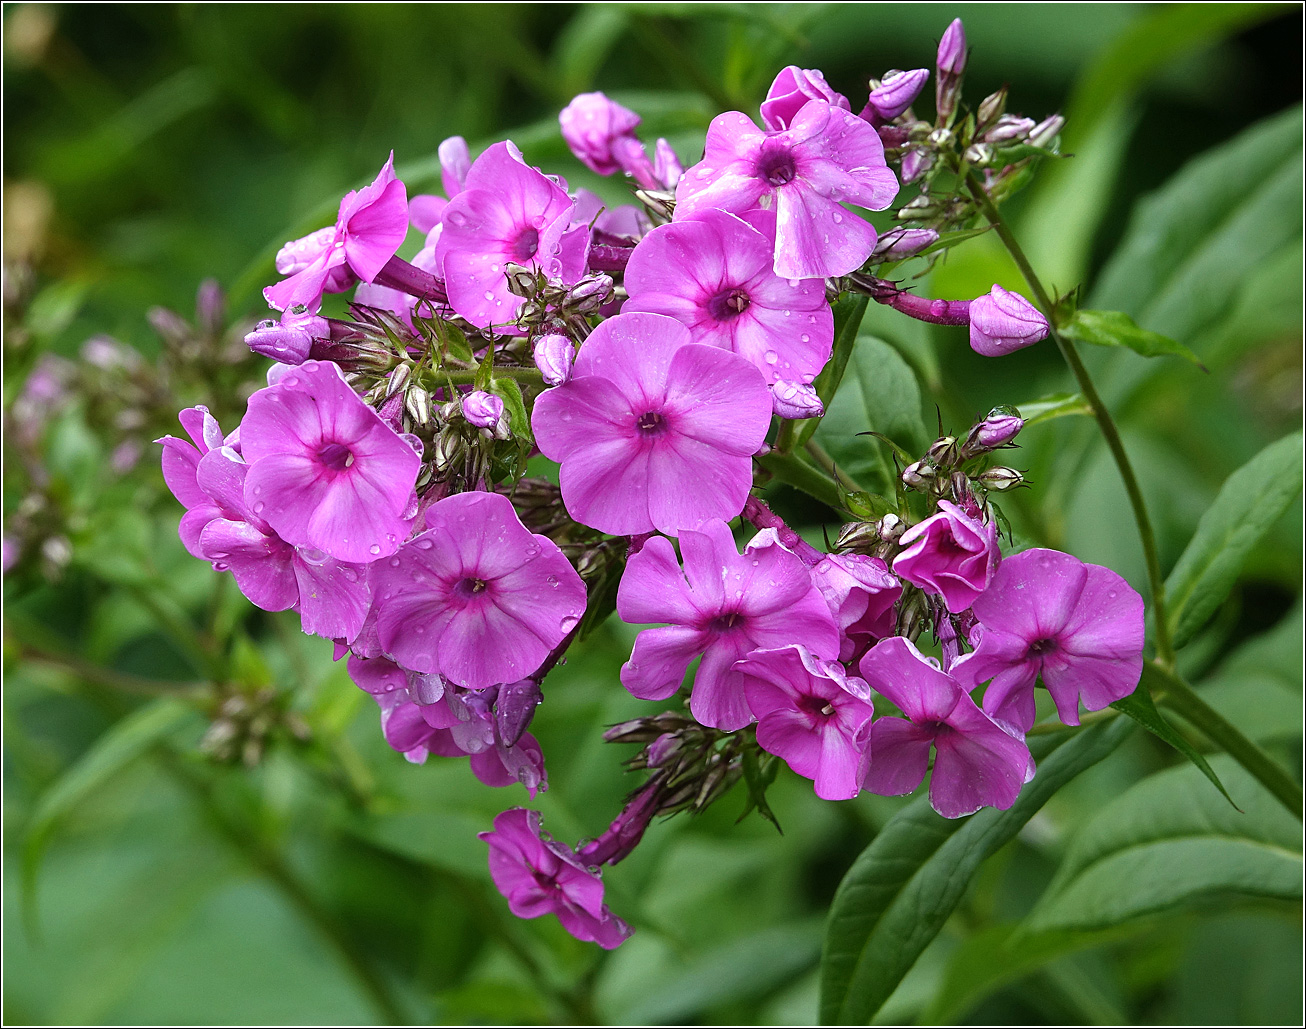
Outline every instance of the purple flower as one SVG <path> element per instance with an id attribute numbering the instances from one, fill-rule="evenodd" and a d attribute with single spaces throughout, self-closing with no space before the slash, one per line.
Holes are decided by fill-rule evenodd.
<path id="1" fill-rule="evenodd" d="M 923 655 L 904 637 L 892 637 L 877 644 L 860 662 L 860 671 L 870 686 L 902 711 L 907 718 L 881 717 L 872 724 L 870 735 L 871 761 L 864 785 L 871 792 L 889 796 L 910 793 L 919 786 L 928 768 L 931 745 L 936 752 L 929 792 L 931 805 L 942 816 L 955 819 L 989 805 L 1004 810 L 1014 803 L 1024 783 L 1034 775 L 1034 763 L 1023 740 L 1008 733 L 977 707 L 960 683 Z"/>
<path id="2" fill-rule="evenodd" d="M 853 660 L 876 640 L 891 636 L 896 628 L 894 608 L 902 592 L 901 584 L 880 558 L 854 554 L 824 555 L 811 569 L 811 578 L 827 602 L 842 635 L 840 659 L 846 662 Z"/>
<path id="3" fill-rule="evenodd" d="M 548 457 L 561 463 L 560 482 L 566 509 L 574 519 L 606 533 L 627 535 L 657 530 L 673 534 L 709 518 L 730 518 L 741 510 L 752 484 L 752 456 L 763 443 L 770 422 L 771 400 L 761 373 L 745 359 L 716 348 L 692 344 L 688 329 L 675 320 L 655 313 L 620 314 L 599 324 L 580 349 L 570 380 L 537 398 L 531 420 L 539 447 Z"/>
<path id="4" fill-rule="evenodd" d="M 970 308 L 970 346 L 979 354 L 990 357 L 1003 356 L 1033 344 L 1045 338 L 1049 331 L 1048 322 L 1038 310 L 1018 293 L 1010 292 L 995 284 L 991 292 L 972 301 Z"/>
<path id="5" fill-rule="evenodd" d="M 893 574 L 931 593 L 942 595 L 949 612 L 958 613 L 968 608 L 989 585 L 1001 559 L 995 526 L 968 514 L 950 501 L 942 500 L 938 502 L 939 512 L 909 529 L 900 539 L 901 549 L 893 563 Z"/>
<path id="6" fill-rule="evenodd" d="M 753 650 L 800 643 L 819 658 L 833 659 L 839 651 L 838 635 L 829 611 L 801 559 L 778 544 L 773 530 L 764 531 L 739 555 L 726 522 L 713 520 L 679 536 L 685 566 L 682 571 L 669 540 L 656 536 L 629 559 L 618 591 L 617 609 L 622 620 L 631 623 L 671 623 L 665 627 L 645 630 L 638 635 L 630 660 L 621 669 L 621 680 L 630 692 L 641 699 L 664 700 L 678 690 L 691 659 L 702 654 L 691 697 L 691 712 L 700 723 L 729 731 L 739 729 L 753 720 L 735 663 Z"/>
<path id="7" fill-rule="evenodd" d="M 567 382 L 571 376 L 576 354 L 575 346 L 569 338 L 561 334 L 551 333 L 540 337 L 534 342 L 533 355 L 534 362 L 547 385 L 556 386 Z"/>
<path id="8" fill-rule="evenodd" d="M 1141 677 L 1144 639 L 1144 605 L 1141 597 L 1114 571 L 1054 550 L 1031 549 L 1005 559 L 986 592 L 971 607 L 982 628 L 977 649 L 952 666 L 951 673 L 970 688 L 992 678 L 983 700 L 984 711 L 1026 733 L 1035 719 L 1034 684 L 1041 675 L 1064 724 L 1079 725 L 1079 704 L 1094 712 L 1132 693 Z"/>
<path id="9" fill-rule="evenodd" d="M 205 559 L 200 543 L 200 535 L 210 520 L 222 516 L 222 510 L 197 481 L 198 466 L 202 458 L 213 449 L 221 448 L 225 442 L 220 426 L 204 405 L 180 411 L 178 418 L 193 443 L 168 435 L 155 441 L 163 446 L 162 469 L 165 482 L 174 496 L 187 510 L 179 525 L 179 535 L 187 551 L 196 558 Z"/>
<path id="10" fill-rule="evenodd" d="M 479 156 L 467 172 L 464 190 L 454 197 L 444 211 L 434 253 L 454 310 L 478 327 L 513 323 L 524 300 L 509 291 L 505 268 L 510 263 L 543 270 L 549 279 L 573 283 L 583 275 L 588 232 L 571 228 L 573 202 L 562 187 L 535 168 L 528 166 L 513 143 L 496 143 Z"/>
<path id="11" fill-rule="evenodd" d="M 401 548 L 393 558 L 376 565 L 374 583 L 379 637 L 382 648 L 404 666 L 423 673 L 437 672 L 456 684 L 476 689 L 519 680 L 534 671 L 580 620 L 586 604 L 585 585 L 554 543 L 529 531 L 520 523 L 509 499 L 498 494 L 475 492 L 453 495 L 436 502 L 425 511 L 427 529 Z"/>
<path id="12" fill-rule="evenodd" d="M 462 413 L 469 424 L 489 431 L 494 434 L 502 432 L 506 435 L 506 415 L 503 401 L 500 397 L 482 390 L 475 390 L 462 398 Z"/>
<path id="13" fill-rule="evenodd" d="M 875 211 L 886 208 L 897 193 L 898 182 L 885 163 L 883 146 L 874 128 L 845 110 L 821 101 L 808 101 L 783 131 L 764 132 L 740 112 L 727 112 L 714 119 L 708 130 L 704 159 L 684 174 L 677 188 L 676 220 L 685 220 L 711 208 L 741 214 L 762 206 L 775 207 L 777 224 L 774 266 L 776 273 L 789 279 L 822 278 L 846 274 L 858 268 L 873 251 L 877 235 L 870 223 L 842 208 L 843 202 Z"/>
<path id="14" fill-rule="evenodd" d="M 658 227 L 648 234 L 635 249 L 625 271 L 625 285 L 630 297 L 622 311 L 646 311 L 674 317 L 689 329 L 692 341 L 733 351 L 753 363 L 771 384 L 779 380 L 806 383 L 815 378 L 832 355 L 833 317 L 821 279 L 789 280 L 777 276 L 773 269 L 774 241 L 738 217 L 719 211 L 705 211 L 692 219 Z"/>
<path id="15" fill-rule="evenodd" d="M 409 441 L 397 434 L 349 387 L 335 364 L 311 360 L 281 376 L 277 383 L 252 395 L 241 428 L 242 453 L 249 466 L 244 495 L 252 512 L 262 518 L 288 543 L 321 551 L 343 562 L 365 563 L 394 552 L 408 533 L 407 515 L 421 459 Z"/>
<path id="16" fill-rule="evenodd" d="M 888 73 L 879 86 L 870 91 L 867 103 L 860 116 L 873 125 L 885 124 L 903 114 L 917 98 L 929 76 L 928 69 L 916 69 L 911 71 L 896 71 Z"/>
<path id="17" fill-rule="evenodd" d="M 403 243 L 408 229 L 406 188 L 393 172 L 393 152 L 373 183 L 361 190 L 348 192 L 340 204 L 336 225 L 287 244 L 278 255 L 278 270 L 289 277 L 263 291 L 270 307 L 285 311 L 300 305 L 316 311 L 324 288 L 339 284 L 339 277 L 345 269 L 370 283 Z"/>
<path id="18" fill-rule="evenodd" d="M 622 163 L 613 153 L 614 142 L 632 137 L 642 119 L 634 112 L 608 99 L 601 91 L 577 95 L 558 117 L 563 138 L 575 156 L 590 169 L 600 175 L 611 175 L 622 167 Z"/>
<path id="19" fill-rule="evenodd" d="M 816 100 L 846 111 L 850 110 L 850 104 L 847 98 L 831 89 L 820 71 L 815 69 L 802 69 L 795 66 L 787 66 L 777 75 L 760 107 L 760 112 L 763 123 L 769 130 L 786 130 L 804 105 L 810 101 Z"/>
<path id="20" fill-rule="evenodd" d="M 818 660 L 802 646 L 793 645 L 782 648 L 756 651 L 736 664 L 735 671 L 744 677 L 747 702 L 757 720 L 757 740 L 761 748 L 784 759 L 795 772 L 814 781 L 815 793 L 824 800 L 850 799 L 859 793 L 870 756 L 868 747 L 873 711 L 869 687 L 858 678 L 845 676 L 842 664 Z"/>
<path id="21" fill-rule="evenodd" d="M 478 834 L 489 846 L 489 867 L 496 886 L 506 899 L 513 914 L 521 918 L 534 918 L 554 913 L 569 933 L 578 939 L 595 942 L 606 949 L 616 948 L 631 934 L 631 928 L 611 913 L 603 903 L 603 884 L 599 874 L 585 867 L 570 848 L 542 833 L 539 813 L 522 808 L 515 808 L 496 816 L 493 831 Z"/>

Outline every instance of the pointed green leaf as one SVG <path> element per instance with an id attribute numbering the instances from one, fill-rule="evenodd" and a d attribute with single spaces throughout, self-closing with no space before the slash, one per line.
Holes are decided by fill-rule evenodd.
<path id="1" fill-rule="evenodd" d="M 841 883 L 831 907 L 822 959 L 820 1017 L 823 1024 L 868 1024 L 955 909 L 980 863 L 1015 836 L 1056 790 L 1112 752 L 1134 728 L 1129 720 L 1113 719 L 1065 739 L 1045 739 L 1053 751 L 1041 759 L 1037 773 L 1008 811 L 987 809 L 966 819 L 948 820 L 936 815 L 922 796 L 893 818 L 858 858 Z"/>
<path id="2" fill-rule="evenodd" d="M 1203 514 L 1195 533 L 1166 581 L 1170 631 L 1175 647 L 1183 647 L 1206 622 L 1232 589 L 1248 553 L 1300 493 L 1302 482 L 1302 433 L 1294 433 L 1269 445 L 1227 479 L 1211 507 Z"/>
<path id="3" fill-rule="evenodd" d="M 1059 393 L 1047 396 L 1035 401 L 1017 405 L 1017 410 L 1023 420 L 1026 427 L 1041 422 L 1065 416 L 1092 415 L 1092 408 L 1079 393 Z"/>
<path id="4" fill-rule="evenodd" d="M 1182 357 L 1205 370 L 1195 354 L 1183 344 L 1154 332 L 1141 328 L 1124 312 L 1081 309 L 1060 329 L 1064 335 L 1079 342 L 1108 347 L 1126 347 L 1145 357 L 1172 355 Z"/>
<path id="5" fill-rule="evenodd" d="M 1095 814 L 1077 833 L 1057 875 L 1027 921 L 1031 930 L 1105 928 L 1137 917 L 1175 908 L 1206 896 L 1227 894 L 1295 900 L 1302 896 L 1301 824 L 1247 773 L 1227 757 L 1212 759 L 1241 810 L 1230 807 L 1207 787 L 1196 769 L 1186 766 L 1160 772 L 1140 781 Z"/>

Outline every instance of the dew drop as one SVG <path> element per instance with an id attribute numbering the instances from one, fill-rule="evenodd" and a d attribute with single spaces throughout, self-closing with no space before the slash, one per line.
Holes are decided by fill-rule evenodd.
<path id="1" fill-rule="evenodd" d="M 767 350 L 764 355 L 764 359 L 766 363 L 774 365 L 778 360 L 778 355 L 773 351 Z"/>
<path id="2" fill-rule="evenodd" d="M 421 539 L 416 542 L 417 548 L 423 550 L 430 550 L 433 546 L 433 542 L 428 539 Z"/>
<path id="3" fill-rule="evenodd" d="M 843 219 L 842 215 L 839 213 L 835 213 L 831 215 L 833 220 L 837 225 L 841 223 Z"/>
<path id="4" fill-rule="evenodd" d="M 390 566 L 396 568 L 400 566 L 401 560 L 396 556 L 391 558 L 389 562 Z"/>
<path id="5" fill-rule="evenodd" d="M 253 506 L 253 510 L 256 515 L 261 514 L 267 505 L 262 501 L 257 501 Z"/>
<path id="6" fill-rule="evenodd" d="M 485 300 L 489 301 L 494 299 L 494 294 L 492 291 L 486 290 L 483 295 Z"/>
<path id="7" fill-rule="evenodd" d="M 801 342 L 806 343 L 810 343 L 810 335 L 805 333 L 800 335 Z"/>
<path id="8" fill-rule="evenodd" d="M 561 632 L 565 634 L 570 632 L 576 627 L 579 622 L 579 617 L 572 615 L 567 615 L 562 618 L 559 625 Z"/>
<path id="9" fill-rule="evenodd" d="M 379 556 L 381 552 L 381 548 L 379 544 L 374 544 L 369 547 L 369 552 L 375 556 Z"/>

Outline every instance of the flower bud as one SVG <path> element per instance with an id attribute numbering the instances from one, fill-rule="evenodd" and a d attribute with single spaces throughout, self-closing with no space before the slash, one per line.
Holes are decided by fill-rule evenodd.
<path id="1" fill-rule="evenodd" d="M 999 407 L 992 410 L 985 419 L 973 427 L 967 442 L 967 448 L 982 451 L 996 449 L 1011 441 L 1023 428 L 1024 422 L 1014 408 L 1006 407 Z"/>
<path id="2" fill-rule="evenodd" d="M 999 90 L 985 98 L 980 104 L 977 113 L 977 129 L 981 131 L 1002 116 L 1005 111 L 1008 93 L 1007 88 L 1004 84 Z"/>
<path id="3" fill-rule="evenodd" d="M 982 139 L 986 142 L 997 145 L 1011 144 L 1023 141 L 1028 138 L 1035 125 L 1032 119 L 1010 114 L 1003 114 L 994 125 L 983 134 Z"/>
<path id="4" fill-rule="evenodd" d="M 773 412 L 781 418 L 794 419 L 821 417 L 824 413 L 824 407 L 815 389 L 811 385 L 780 380 L 771 385 Z"/>
<path id="5" fill-rule="evenodd" d="M 935 441 L 930 447 L 925 455 L 924 462 L 936 467 L 949 465 L 955 455 L 955 437 L 945 436 Z"/>
<path id="6" fill-rule="evenodd" d="M 640 117 L 632 111 L 610 100 L 601 91 L 577 95 L 558 117 L 563 138 L 575 156 L 590 169 L 600 175 L 611 175 L 622 166 L 612 151 L 615 142 L 632 135 L 641 122 Z"/>
<path id="7" fill-rule="evenodd" d="M 654 168 L 654 175 L 664 189 L 674 191 L 683 173 L 683 166 L 675 152 L 665 138 L 659 138 L 655 145 Z"/>
<path id="8" fill-rule="evenodd" d="M 867 522 L 852 522 L 843 525 L 835 544 L 835 551 L 847 551 L 868 550 L 881 540 L 875 523 Z"/>
<path id="9" fill-rule="evenodd" d="M 674 733 L 664 733 L 649 744 L 645 750 L 645 761 L 646 767 L 654 768 L 662 766 L 680 750 L 680 740 Z"/>
<path id="10" fill-rule="evenodd" d="M 244 337 L 244 341 L 254 352 L 284 364 L 299 365 L 308 359 L 314 337 L 303 328 L 285 324 L 269 319 L 259 323 L 256 328 Z"/>
<path id="11" fill-rule="evenodd" d="M 466 451 L 466 445 L 460 434 L 452 428 L 446 428 L 435 436 L 432 461 L 436 469 L 441 472 L 446 472 L 462 461 Z"/>
<path id="12" fill-rule="evenodd" d="M 649 158 L 644 144 L 632 135 L 614 139 L 612 146 L 612 155 L 622 170 L 633 178 L 640 187 L 646 189 L 660 189 L 662 185 L 656 176 L 653 164 Z"/>
<path id="13" fill-rule="evenodd" d="M 514 747 L 526 731 L 542 698 L 539 683 L 529 677 L 516 683 L 501 685 L 494 706 L 495 727 L 501 744 L 506 747 Z"/>
<path id="14" fill-rule="evenodd" d="M 888 543 L 896 542 L 906 530 L 907 526 L 897 514 L 887 512 L 876 525 L 876 532 L 880 539 Z"/>
<path id="15" fill-rule="evenodd" d="M 1029 133 L 1028 143 L 1033 146 L 1046 147 L 1050 145 L 1061 131 L 1065 123 L 1065 119 L 1059 115 L 1052 115 L 1032 128 Z"/>
<path id="16" fill-rule="evenodd" d="M 1002 466 L 997 466 L 985 470 L 977 479 L 980 485 L 989 490 L 996 491 L 1004 491 L 1024 484 L 1024 476 L 1017 470 Z"/>
<path id="17" fill-rule="evenodd" d="M 550 333 L 539 337 L 535 342 L 533 354 L 534 362 L 548 386 L 557 386 L 566 383 L 570 378 L 575 355 L 575 348 L 571 340 L 562 334 Z"/>
<path id="18" fill-rule="evenodd" d="M 982 167 L 990 164 L 994 161 L 996 154 L 994 147 L 986 143 L 975 143 L 966 148 L 962 155 L 964 160 L 973 165 Z"/>
<path id="19" fill-rule="evenodd" d="M 920 179 L 934 165 L 934 154 L 928 150 L 920 148 L 914 148 L 903 155 L 901 162 L 901 177 L 904 184 L 910 184 Z M 901 209 L 897 216 L 900 220 L 929 217 L 939 213 L 939 209 L 929 197 L 923 196 L 915 198 Z M 914 212 L 907 214 L 908 209 Z"/>
<path id="20" fill-rule="evenodd" d="M 590 314 L 597 312 L 611 297 L 614 287 L 614 281 L 611 276 L 605 273 L 599 273 L 583 279 L 568 291 L 566 304 L 581 313 Z"/>
<path id="21" fill-rule="evenodd" d="M 1042 340 L 1048 335 L 1049 325 L 1043 315 L 1024 298 L 995 284 L 991 292 L 972 301 L 970 309 L 970 344 L 973 350 L 984 356 L 1003 356 Z"/>
<path id="22" fill-rule="evenodd" d="M 883 261 L 903 260 L 932 245 L 939 239 L 939 233 L 930 229 L 916 229 L 900 228 L 889 231 L 879 239 L 871 256 Z"/>
<path id="23" fill-rule="evenodd" d="M 514 295 L 525 298 L 532 298 L 538 293 L 541 287 L 541 279 L 539 273 L 530 268 L 510 263 L 506 270 L 508 288 Z"/>
<path id="24" fill-rule="evenodd" d="M 909 71 L 890 71 L 877 87 L 871 90 L 862 117 L 874 124 L 876 119 L 882 122 L 888 122 L 904 113 L 917 98 L 929 77 L 928 69 L 917 69 Z"/>
<path id="25" fill-rule="evenodd" d="M 966 66 L 967 52 L 965 33 L 960 19 L 955 19 L 944 33 L 937 50 L 936 106 L 939 119 L 948 124 L 955 113 L 960 92 L 961 80 Z"/>
<path id="26" fill-rule="evenodd" d="M 936 469 L 924 461 L 916 461 L 906 467 L 901 474 L 901 480 L 907 487 L 915 489 L 925 489 L 930 481 L 935 478 Z"/>
<path id="27" fill-rule="evenodd" d="M 462 412 L 468 423 L 486 431 L 491 436 L 497 438 L 507 438 L 507 418 L 503 400 L 495 395 L 478 389 L 466 395 L 462 401 Z"/>

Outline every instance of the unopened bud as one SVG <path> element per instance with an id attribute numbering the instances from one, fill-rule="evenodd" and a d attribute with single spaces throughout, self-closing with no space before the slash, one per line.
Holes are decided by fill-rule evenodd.
<path id="1" fill-rule="evenodd" d="M 981 102 L 977 111 L 977 130 L 981 131 L 1002 116 L 1005 111 L 1008 93 L 1007 87 L 1005 85 L 997 91 L 991 94 Z"/>
<path id="2" fill-rule="evenodd" d="M 996 466 L 986 470 L 978 476 L 977 481 L 986 489 L 994 491 L 1004 491 L 1022 485 L 1025 481 L 1023 475 L 1017 470 L 1003 466 Z"/>
<path id="3" fill-rule="evenodd" d="M 435 436 L 432 461 L 439 472 L 446 472 L 462 461 L 466 451 L 466 445 L 460 434 L 455 430 L 447 428 Z"/>
<path id="4" fill-rule="evenodd" d="M 962 77 L 966 66 L 967 56 L 967 44 L 961 19 L 955 19 L 946 30 L 939 44 L 936 60 L 937 75 L 936 82 L 936 105 L 938 117 L 944 122 L 950 122 L 956 110 Z"/>
<path id="5" fill-rule="evenodd" d="M 973 427 L 967 442 L 967 449 L 990 450 L 1000 447 L 1009 442 L 1020 432 L 1024 425 L 1024 421 L 1016 410 L 1010 407 L 998 407 L 989 412 L 985 419 Z"/>
<path id="6" fill-rule="evenodd" d="M 515 683 L 501 685 L 494 705 L 495 725 L 501 744 L 506 747 L 514 747 L 527 729 L 542 698 L 539 682 L 528 678 Z"/>
<path id="7" fill-rule="evenodd" d="M 674 191 L 683 173 L 683 167 L 678 157 L 665 138 L 660 138 L 656 141 L 654 163 L 654 174 L 665 190 Z"/>
<path id="8" fill-rule="evenodd" d="M 654 768 L 662 766 L 680 750 L 680 740 L 674 733 L 664 733 L 647 746 L 645 752 L 645 762 L 647 767 Z"/>
<path id="9" fill-rule="evenodd" d="M 928 219 L 942 213 L 943 209 L 931 196 L 922 195 L 912 199 L 899 210 L 896 215 L 898 220 Z M 906 180 L 907 157 L 903 160 L 904 174 L 904 180 Z"/>
<path id="10" fill-rule="evenodd" d="M 225 308 L 225 294 L 217 280 L 210 278 L 204 280 L 198 288 L 196 306 L 197 324 L 204 334 L 210 337 L 217 337 L 222 331 Z"/>
<path id="11" fill-rule="evenodd" d="M 1039 147 L 1047 147 L 1053 142 L 1064 126 L 1065 120 L 1061 115 L 1052 115 L 1032 128 L 1029 133 L 1028 144 Z"/>
<path id="12" fill-rule="evenodd" d="M 149 309 L 147 313 L 147 319 L 158 335 L 169 345 L 176 346 L 188 340 L 192 335 L 191 326 L 175 312 L 167 308 L 157 306 Z"/>
<path id="13" fill-rule="evenodd" d="M 824 407 L 815 389 L 811 385 L 780 380 L 771 385 L 774 413 L 782 418 L 797 419 L 821 417 L 824 413 Z"/>
<path id="14" fill-rule="evenodd" d="M 974 143 L 963 152 L 963 159 L 970 164 L 980 167 L 989 165 L 994 161 L 996 154 L 994 147 L 986 143 Z"/>
<path id="15" fill-rule="evenodd" d="M 867 103 L 861 116 L 874 124 L 876 120 L 883 122 L 889 122 L 903 114 L 917 98 L 929 77 L 928 69 L 916 69 L 909 71 L 891 71 L 870 92 Z"/>
<path id="16" fill-rule="evenodd" d="M 601 306 L 610 299 L 614 286 L 614 280 L 604 272 L 583 279 L 568 291 L 567 304 L 582 313 L 589 314 L 597 312 Z"/>
<path id="17" fill-rule="evenodd" d="M 71 562 L 73 555 L 73 549 L 69 540 L 64 535 L 56 535 L 48 538 L 41 544 L 40 551 L 47 574 L 60 572 Z"/>
<path id="18" fill-rule="evenodd" d="M 986 142 L 998 145 L 1007 145 L 1020 142 L 1028 138 L 1035 125 L 1032 119 L 1010 114 L 1004 114 L 997 121 L 994 126 L 985 132 L 982 138 Z"/>
<path id="19" fill-rule="evenodd" d="M 467 422 L 483 430 L 494 438 L 507 439 L 507 418 L 503 400 L 494 394 L 477 389 L 462 399 L 462 411 Z"/>
<path id="20" fill-rule="evenodd" d="M 870 548 L 880 541 L 880 536 L 875 523 L 867 522 L 851 522 L 843 526 L 836 541 L 835 547 L 836 551 L 865 550 Z"/>
<path id="21" fill-rule="evenodd" d="M 945 436 L 935 441 L 926 452 L 924 461 L 934 466 L 948 466 L 955 455 L 955 437 Z"/>
<path id="22" fill-rule="evenodd" d="M 915 229 L 899 228 L 890 231 L 880 238 L 872 254 L 872 258 L 884 261 L 905 259 L 934 244 L 939 239 L 939 233 L 933 230 L 921 228 Z"/>
<path id="23" fill-rule="evenodd" d="M 514 295 L 525 298 L 532 298 L 538 293 L 540 286 L 538 273 L 530 268 L 513 264 L 509 264 L 506 269 L 507 283 L 509 289 Z"/>
<path id="24" fill-rule="evenodd" d="M 885 542 L 892 543 L 897 541 L 906 530 L 906 525 L 900 517 L 893 513 L 887 513 L 876 524 L 876 532 L 879 538 Z"/>
<path id="25" fill-rule="evenodd" d="M 535 341 L 533 353 L 534 363 L 548 386 L 556 386 L 566 383 L 570 378 L 575 355 L 575 347 L 571 340 L 563 334 L 552 333 L 541 336 Z"/>
<path id="26" fill-rule="evenodd" d="M 902 472 L 901 479 L 905 486 L 915 489 L 924 489 L 935 476 L 936 469 L 924 461 L 917 461 L 909 465 Z"/>
<path id="27" fill-rule="evenodd" d="M 424 425 L 428 423 L 431 417 L 431 394 L 427 391 L 414 385 L 406 391 L 404 398 L 404 407 L 417 425 Z"/>
<path id="28" fill-rule="evenodd" d="M 984 356 L 1003 356 L 1044 339 L 1049 333 L 1049 324 L 1040 312 L 1023 297 L 994 284 L 991 292 L 972 301 L 970 309 L 970 344 L 973 350 Z"/>
<path id="29" fill-rule="evenodd" d="M 934 155 L 930 151 L 920 148 L 914 148 L 903 155 L 901 162 L 901 177 L 904 184 L 911 184 L 920 179 L 934 165 Z M 938 212 L 931 210 L 928 214 L 922 213 L 906 216 L 900 211 L 898 217 L 927 217 Z M 933 206 L 926 197 L 918 197 L 912 203 L 923 200 L 927 202 L 917 206 L 924 207 L 929 207 Z"/>

